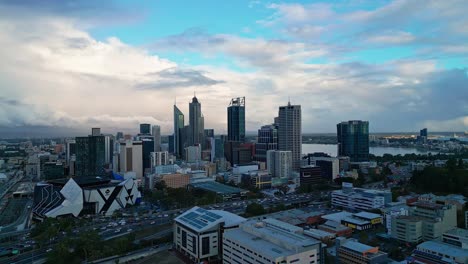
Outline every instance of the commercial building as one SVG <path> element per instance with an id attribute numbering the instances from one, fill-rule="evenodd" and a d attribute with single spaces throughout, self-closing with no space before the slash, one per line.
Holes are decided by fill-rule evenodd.
<path id="1" fill-rule="evenodd" d="M 196 96 L 194 96 L 191 103 L 189 103 L 189 128 L 188 141 L 188 145 L 204 145 L 204 118 L 201 109 L 201 105 L 198 100 Z"/>
<path id="2" fill-rule="evenodd" d="M 143 148 L 142 141 L 136 141 L 128 140 L 120 143 L 120 158 L 119 167 L 120 167 L 118 171 L 124 174 L 128 172 L 134 172 L 138 181 L 141 182 L 143 175 Z"/>
<path id="3" fill-rule="evenodd" d="M 169 153 L 166 151 L 160 151 L 158 152 L 151 152 L 150 154 L 151 168 L 153 168 L 157 166 L 166 165 L 170 164 L 169 163 Z"/>
<path id="4" fill-rule="evenodd" d="M 353 231 L 352 228 L 345 226 L 338 222 L 332 221 L 327 221 L 323 224 L 318 226 L 317 228 L 320 230 L 321 230 L 336 234 L 336 236 L 343 237 L 347 237 L 351 236 Z"/>
<path id="5" fill-rule="evenodd" d="M 191 163 L 197 162 L 201 161 L 201 145 L 197 144 L 199 145 L 193 146 L 189 146 L 185 148 L 185 158 L 186 162 Z"/>
<path id="6" fill-rule="evenodd" d="M 381 214 L 376 214 L 365 212 L 353 213 L 342 211 L 344 212 L 340 212 L 321 216 L 322 218 L 326 220 L 335 222 L 359 231 L 370 229 L 375 226 L 379 225 L 383 223 Z"/>
<path id="7" fill-rule="evenodd" d="M 161 151 L 161 133 L 160 126 L 158 125 L 153 125 L 152 128 L 152 135 L 154 139 L 154 151 L 157 152 Z"/>
<path id="8" fill-rule="evenodd" d="M 55 218 L 61 216 L 72 215 L 76 217 L 82 214 L 99 214 L 108 216 L 113 214 L 114 211 L 136 203 L 140 195 L 134 180 L 130 178 L 124 181 L 118 182 L 113 182 L 101 178 L 91 177 L 81 177 L 69 179 L 60 179 L 37 183 L 34 189 L 34 194 L 33 217 L 38 220 L 42 220 L 48 217 Z"/>
<path id="9" fill-rule="evenodd" d="M 230 229 L 238 227 L 240 223 L 244 222 L 246 219 L 226 211 L 216 210 L 207 210 L 197 207 L 192 208 L 174 219 L 174 233 L 174 245 L 176 250 L 183 255 L 192 263 L 201 263 L 204 261 L 212 262 L 221 260 L 223 241 L 223 233 L 228 232 Z"/>
<path id="10" fill-rule="evenodd" d="M 76 155 L 76 140 L 72 139 L 68 139 L 66 142 L 66 161 L 68 166 L 70 163 L 71 158 Z"/>
<path id="11" fill-rule="evenodd" d="M 404 203 L 398 203 L 400 204 L 390 206 L 390 207 L 385 208 L 381 209 L 381 210 L 383 214 L 384 223 L 387 231 L 387 234 L 391 236 L 392 232 L 392 221 L 395 217 L 400 216 L 408 216 L 409 214 L 409 207 Z"/>
<path id="12" fill-rule="evenodd" d="M 149 135 L 151 134 L 151 125 L 149 124 L 140 124 L 140 134 L 144 134 Z"/>
<path id="13" fill-rule="evenodd" d="M 322 243 L 315 239 L 305 236 L 303 229 L 277 220 L 268 218 L 261 221 L 251 220 L 244 222 L 239 225 L 239 229 L 233 229 L 225 231 L 223 238 L 223 263 L 231 264 L 236 263 L 324 263 Z"/>
<path id="14" fill-rule="evenodd" d="M 75 172 L 76 176 L 80 177 L 95 176 L 104 176 L 105 174 L 106 161 L 106 152 L 110 152 L 110 150 L 106 150 L 106 137 L 100 133 L 100 128 L 92 128 L 92 135 L 85 137 L 76 137 L 76 155 Z"/>
<path id="15" fill-rule="evenodd" d="M 293 158 L 292 152 L 290 151 L 269 150 L 267 153 L 267 169 L 270 174 L 274 177 L 285 178 L 289 178 L 292 172 Z"/>
<path id="16" fill-rule="evenodd" d="M 307 165 L 309 166 L 302 166 L 299 171 L 299 182 L 300 186 L 312 185 L 321 183 L 323 181 L 321 169 L 320 167 L 311 165 Z"/>
<path id="17" fill-rule="evenodd" d="M 272 186 L 272 178 L 270 174 L 268 172 L 264 171 L 253 171 L 255 172 L 251 172 L 243 173 L 241 176 L 241 182 L 243 186 L 247 186 L 259 189 L 259 190 L 266 189 L 270 189 Z"/>
<path id="18" fill-rule="evenodd" d="M 317 153 L 311 153 L 313 154 L 309 154 L 300 161 L 304 165 L 312 165 L 317 166 L 321 168 L 322 177 L 323 179 L 331 182 L 338 178 L 340 173 L 339 166 L 340 163 L 338 158 L 327 156 L 317 155 Z"/>
<path id="19" fill-rule="evenodd" d="M 350 162 L 361 162 L 369 160 L 369 121 L 351 120 L 353 121 L 342 122 L 337 125 L 338 154 L 338 156 L 346 156 L 350 157 Z"/>
<path id="20" fill-rule="evenodd" d="M 278 124 L 278 149 L 281 151 L 291 151 L 292 155 L 292 160 L 293 170 L 299 171 L 302 151 L 302 130 L 301 105 L 292 105 L 288 101 L 288 105 L 279 107 Z"/>
<path id="21" fill-rule="evenodd" d="M 422 241 L 426 241 L 436 239 L 441 237 L 443 233 L 457 226 L 457 218 L 456 207 L 451 205 L 443 205 L 426 202 L 417 202 L 414 209 L 413 207 L 409 212 L 409 216 L 397 216 L 392 219 L 392 225 L 391 234 L 393 238 L 410 243 L 418 243 Z"/>
<path id="22" fill-rule="evenodd" d="M 468 230 L 460 228 L 454 228 L 442 234 L 442 241 L 445 243 L 450 244 L 463 249 L 467 249 L 468 251 Z"/>
<path id="23" fill-rule="evenodd" d="M 331 197 L 332 205 L 344 208 L 356 210 L 366 210 L 373 209 L 384 208 L 386 204 L 391 202 L 392 198 L 392 193 L 388 190 L 378 190 L 358 188 L 353 188 L 351 184 L 351 187 L 345 187 L 341 190 L 336 190 L 331 193 Z"/>
<path id="24" fill-rule="evenodd" d="M 141 141 L 142 149 L 142 164 L 143 172 L 148 171 L 152 168 L 151 165 L 151 152 L 155 152 L 154 147 L 155 145 L 153 136 L 145 136 L 141 135 L 137 137 L 138 141 Z"/>
<path id="25" fill-rule="evenodd" d="M 338 263 L 343 264 L 370 264 L 389 263 L 388 254 L 384 252 L 380 251 L 378 247 L 372 247 L 365 244 L 359 243 L 356 239 L 351 239 L 337 238 L 336 243 Z"/>
<path id="26" fill-rule="evenodd" d="M 167 187 L 174 188 L 185 188 L 189 185 L 190 181 L 190 177 L 188 174 L 174 173 L 172 174 L 163 174 L 159 176 L 161 181 L 163 181 Z"/>
<path id="27" fill-rule="evenodd" d="M 210 152 L 211 158 L 211 162 L 214 162 L 218 160 L 224 159 L 224 141 L 222 140 L 224 139 L 211 137 L 210 139 L 211 153 Z"/>
<path id="28" fill-rule="evenodd" d="M 174 135 L 173 133 L 174 139 L 174 144 L 173 142 L 174 148 L 174 153 L 177 158 L 179 158 L 183 155 L 184 145 L 184 141 L 182 135 L 182 131 L 184 128 L 184 117 L 183 113 L 179 110 L 177 106 L 174 104 L 173 112 L 174 116 L 173 118 L 174 126 Z"/>
<path id="29" fill-rule="evenodd" d="M 451 264 L 468 264 L 468 249 L 465 249 L 441 242 L 442 241 L 427 241 L 418 245 L 414 251 L 409 259 L 410 263 L 418 263 Z"/>
<path id="30" fill-rule="evenodd" d="M 241 199 L 239 198 L 246 196 L 247 192 L 249 191 L 245 190 L 216 182 L 214 181 L 202 181 L 200 182 L 195 182 L 190 184 L 189 187 L 195 189 L 201 190 L 214 193 L 221 197 L 224 200 Z"/>
<path id="31" fill-rule="evenodd" d="M 65 170 L 63 164 L 60 162 L 46 162 L 43 164 L 42 173 L 42 179 L 45 180 L 50 180 L 64 178 L 65 176 Z"/>
<path id="32" fill-rule="evenodd" d="M 266 125 L 261 127 L 258 131 L 257 143 L 255 145 L 255 157 L 257 161 L 266 162 L 267 158 L 267 150 L 278 150 L 278 127 L 276 123 L 271 125 Z"/>
<path id="33" fill-rule="evenodd" d="M 228 141 L 238 141 L 243 142 L 245 139 L 245 97 L 239 97 L 237 98 L 232 98 L 229 105 L 227 109 L 227 113 L 228 135 Z"/>

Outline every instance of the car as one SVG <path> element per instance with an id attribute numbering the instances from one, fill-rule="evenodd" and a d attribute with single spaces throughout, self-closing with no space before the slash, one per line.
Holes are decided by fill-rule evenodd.
<path id="1" fill-rule="evenodd" d="M 126 232 L 132 232 L 134 230 L 130 228 L 126 230 L 128 231 Z"/>
<path id="2" fill-rule="evenodd" d="M 149 224 L 154 225 L 155 223 L 155 221 L 153 221 Z"/>
<path id="3" fill-rule="evenodd" d="M 52 248 L 49 248 L 45 251 L 48 253 L 52 251 Z"/>

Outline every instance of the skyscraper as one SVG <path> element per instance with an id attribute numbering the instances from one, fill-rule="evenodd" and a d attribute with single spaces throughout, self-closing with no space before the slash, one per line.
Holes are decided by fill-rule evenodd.
<path id="1" fill-rule="evenodd" d="M 273 125 L 266 125 L 261 127 L 258 131 L 258 135 L 257 142 L 255 145 L 256 151 L 255 149 L 256 160 L 259 161 L 266 162 L 266 154 L 268 150 L 277 150 L 278 148 L 278 130 L 276 124 L 271 124 Z"/>
<path id="2" fill-rule="evenodd" d="M 282 151 L 292 151 L 292 158 L 293 170 L 298 171 L 300 167 L 300 162 L 302 149 L 302 145 L 301 112 L 301 105 L 292 105 L 288 101 L 288 105 L 279 107 L 278 124 L 278 149 Z"/>
<path id="3" fill-rule="evenodd" d="M 237 98 L 232 98 L 227 110 L 228 116 L 227 115 L 228 121 L 228 141 L 239 141 L 243 142 L 245 139 L 245 97 L 239 97 Z"/>
<path id="4" fill-rule="evenodd" d="M 180 158 L 183 152 L 184 147 L 182 143 L 182 131 L 180 131 L 184 129 L 184 116 L 182 112 L 180 111 L 176 105 L 174 105 L 174 152 L 175 156 Z"/>
<path id="5" fill-rule="evenodd" d="M 350 162 L 361 162 L 369 160 L 369 121 L 351 120 L 352 121 L 342 122 L 337 125 L 338 156 L 346 156 L 350 157 Z"/>
<path id="6" fill-rule="evenodd" d="M 151 134 L 151 125 L 149 124 L 140 124 L 140 134 Z"/>
<path id="7" fill-rule="evenodd" d="M 191 103 L 189 103 L 189 125 L 190 129 L 189 141 L 189 145 L 194 145 L 203 144 L 204 142 L 203 138 L 204 134 L 204 121 L 203 116 L 201 110 L 201 105 L 196 97 L 197 96 L 194 96 Z"/>
<path id="8" fill-rule="evenodd" d="M 420 136 L 422 137 L 426 137 L 426 139 L 428 135 L 428 131 L 427 128 L 424 128 L 420 130 Z"/>
<path id="9" fill-rule="evenodd" d="M 85 137 L 76 137 L 76 170 L 75 174 L 79 177 L 100 176 L 105 176 L 106 156 L 106 136 L 100 134 L 100 130 L 96 128 L 92 128 L 92 135 Z"/>
<path id="10" fill-rule="evenodd" d="M 154 151 L 157 152 L 161 151 L 161 137 L 160 126 L 156 125 L 152 126 L 152 135 L 154 138 Z"/>

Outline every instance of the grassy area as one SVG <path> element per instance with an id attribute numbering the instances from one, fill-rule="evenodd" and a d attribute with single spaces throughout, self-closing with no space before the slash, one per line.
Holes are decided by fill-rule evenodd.
<path id="1" fill-rule="evenodd" d="M 143 261 L 138 263 L 141 264 L 151 264 L 155 263 L 162 264 L 184 264 L 184 262 L 177 258 L 173 253 L 166 250 L 165 250 L 149 257 Z"/>

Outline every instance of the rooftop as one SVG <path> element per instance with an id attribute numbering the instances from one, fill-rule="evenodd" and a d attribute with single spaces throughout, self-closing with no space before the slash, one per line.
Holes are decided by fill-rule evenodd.
<path id="1" fill-rule="evenodd" d="M 339 212 L 331 214 L 320 216 L 324 219 L 333 221 L 339 223 L 341 223 L 342 220 L 348 217 L 351 217 L 353 214 L 349 212 L 343 211 L 341 212 Z"/>
<path id="2" fill-rule="evenodd" d="M 462 237 L 464 238 L 468 238 L 468 230 L 466 229 L 459 228 L 455 228 L 443 233 L 446 234 L 456 236 Z"/>
<path id="3" fill-rule="evenodd" d="M 461 257 L 468 258 L 468 251 L 465 249 L 460 248 L 452 245 L 437 241 L 427 241 L 418 245 L 417 248 L 419 250 L 423 249 L 428 250 L 434 252 L 440 253 L 454 257 Z"/>
<path id="4" fill-rule="evenodd" d="M 354 216 L 370 220 L 373 219 L 383 217 L 379 214 L 377 214 L 366 212 L 360 212 L 355 214 L 354 215 Z"/>
<path id="5" fill-rule="evenodd" d="M 245 190 L 227 185 L 212 181 L 208 181 L 210 182 L 202 182 L 192 183 L 191 185 L 195 188 L 203 189 L 204 190 L 214 192 L 218 194 L 233 194 L 237 193 L 246 192 L 246 190 Z"/>
<path id="6" fill-rule="evenodd" d="M 218 224 L 224 222 L 226 227 L 230 227 L 238 225 L 246 220 L 245 218 L 239 216 L 226 211 L 218 210 L 208 210 L 198 207 L 194 207 L 189 210 L 175 218 L 174 220 L 187 226 L 191 228 L 196 231 L 201 232 L 205 230 L 209 229 Z"/>
<path id="7" fill-rule="evenodd" d="M 245 246 L 272 258 L 290 255 L 310 250 L 312 246 L 319 244 L 319 241 L 303 235 L 302 233 L 303 229 L 274 219 L 265 219 L 264 221 L 250 220 L 241 224 L 239 229 L 233 229 L 225 231 L 224 237 L 228 239 L 240 242 Z"/>

